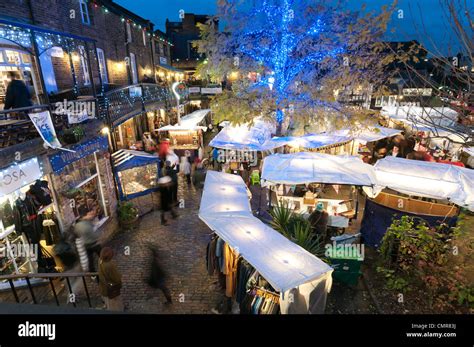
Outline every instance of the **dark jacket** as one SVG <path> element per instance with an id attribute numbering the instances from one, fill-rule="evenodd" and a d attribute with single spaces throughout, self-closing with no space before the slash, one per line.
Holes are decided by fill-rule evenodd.
<path id="1" fill-rule="evenodd" d="M 12 109 L 24 107 L 32 106 L 31 95 L 27 87 L 23 81 L 19 80 L 12 80 L 9 84 L 6 91 L 6 95 L 4 109 Z"/>

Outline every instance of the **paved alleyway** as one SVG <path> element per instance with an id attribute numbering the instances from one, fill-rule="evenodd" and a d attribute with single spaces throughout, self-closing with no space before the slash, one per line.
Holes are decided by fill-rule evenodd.
<path id="1" fill-rule="evenodd" d="M 217 277 L 211 277 L 206 273 L 205 256 L 206 247 L 210 237 L 210 231 L 204 223 L 198 217 L 198 200 L 196 192 L 192 186 L 189 192 L 187 185 L 180 179 L 178 198 L 183 198 L 185 202 L 185 209 L 177 209 L 179 216 L 176 220 L 169 219 L 169 226 L 160 226 L 159 210 L 151 212 L 143 217 L 137 230 L 125 232 L 117 235 L 110 244 L 116 251 L 116 261 L 123 274 L 124 286 L 122 291 L 125 305 L 127 312 L 172 314 L 181 313 L 194 314 L 211 313 L 211 309 L 222 299 L 223 293 L 217 283 Z M 170 305 L 163 305 L 165 299 L 162 292 L 149 286 L 146 281 L 150 271 L 152 256 L 149 245 L 157 247 L 164 269 L 168 275 L 167 283 L 172 293 L 174 303 Z M 130 250 L 130 255 L 125 254 L 127 245 Z"/>

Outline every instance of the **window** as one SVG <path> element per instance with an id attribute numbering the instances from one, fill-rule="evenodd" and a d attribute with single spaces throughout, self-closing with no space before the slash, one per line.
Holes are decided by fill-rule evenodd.
<path id="1" fill-rule="evenodd" d="M 83 86 L 87 86 L 91 84 L 89 72 L 89 67 L 87 63 L 86 54 L 86 52 L 84 46 L 78 46 L 80 59 L 80 64 L 83 77 Z"/>
<path id="2" fill-rule="evenodd" d="M 106 62 L 106 61 L 103 49 L 97 48 L 97 54 L 99 66 L 100 74 L 102 81 L 102 83 L 107 84 L 108 82 L 108 78 Z"/>
<path id="3" fill-rule="evenodd" d="M 144 30 L 142 30 L 142 33 L 143 45 L 146 46 L 146 31 Z"/>
<path id="4" fill-rule="evenodd" d="M 130 68 L 132 80 L 132 84 L 137 84 L 138 82 L 138 75 L 137 71 L 136 58 L 134 53 L 130 53 Z"/>
<path id="5" fill-rule="evenodd" d="M 91 21 L 89 15 L 89 11 L 88 4 L 87 0 L 79 0 L 81 15 L 83 25 L 84 24 L 90 25 L 91 23 Z"/>
<path id="6" fill-rule="evenodd" d="M 164 46 L 161 42 L 159 45 L 159 53 L 160 55 L 164 55 Z"/>
<path id="7" fill-rule="evenodd" d="M 127 43 L 131 43 L 132 41 L 132 36 L 131 27 L 129 22 L 127 22 L 126 25 L 127 41 Z"/>

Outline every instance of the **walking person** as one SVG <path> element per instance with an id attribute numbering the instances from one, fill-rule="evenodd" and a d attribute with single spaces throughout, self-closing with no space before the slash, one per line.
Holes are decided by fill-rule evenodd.
<path id="1" fill-rule="evenodd" d="M 7 79 L 10 80 L 6 90 L 4 109 L 12 109 L 25 107 L 32 106 L 31 95 L 30 91 L 26 85 L 23 81 L 19 79 L 18 73 L 14 71 L 10 71 L 7 75 Z"/>
<path id="2" fill-rule="evenodd" d="M 166 274 L 162 268 L 158 257 L 158 253 L 156 249 L 152 248 L 151 249 L 153 256 L 151 272 L 148 282 L 151 287 L 159 289 L 162 291 L 166 299 L 165 305 L 172 304 L 172 298 L 171 293 L 166 284 Z"/>
<path id="3" fill-rule="evenodd" d="M 193 174 L 192 178 L 193 184 L 197 192 L 199 202 L 201 199 L 202 193 L 204 188 L 205 178 L 206 178 L 207 170 L 204 165 L 202 161 L 201 163 L 197 164 L 197 166 Z"/>
<path id="4" fill-rule="evenodd" d="M 170 177 L 172 181 L 171 192 L 171 204 L 176 205 L 178 201 L 177 202 L 178 182 L 178 175 L 176 170 L 172 166 L 170 161 L 166 161 L 164 167 L 162 171 L 162 177 L 166 177 L 166 176 Z"/>
<path id="5" fill-rule="evenodd" d="M 184 176 L 185 175 L 187 183 L 189 186 L 191 183 L 191 166 L 190 162 L 189 157 L 186 157 L 183 161 L 182 168 Z"/>
<path id="6" fill-rule="evenodd" d="M 100 292 L 105 302 L 107 310 L 116 311 L 123 311 L 123 303 L 121 295 L 122 281 L 122 276 L 118 269 L 114 259 L 114 251 L 109 247 L 103 247 L 100 253 L 99 266 L 99 286 Z"/>
<path id="7" fill-rule="evenodd" d="M 99 242 L 99 234 L 94 230 L 94 226 L 92 222 L 96 216 L 95 210 L 92 210 L 80 219 L 74 226 L 74 232 L 76 236 L 76 245 L 81 262 L 82 267 L 85 272 L 89 271 L 94 273 L 96 270 L 96 264 L 95 255 L 100 256 L 101 246 Z M 86 267 L 85 262 L 89 263 Z M 86 253 L 84 255 L 84 248 Z"/>
<path id="8" fill-rule="evenodd" d="M 173 184 L 171 177 L 167 176 L 163 176 L 158 181 L 158 185 L 160 194 L 161 210 L 161 225 L 168 225 L 165 216 L 165 212 L 170 212 L 174 220 L 177 216 L 177 215 L 173 208 L 172 196 Z"/>

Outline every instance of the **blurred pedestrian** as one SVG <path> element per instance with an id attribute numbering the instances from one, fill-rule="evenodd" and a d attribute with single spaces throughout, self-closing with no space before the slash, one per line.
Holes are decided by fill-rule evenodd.
<path id="1" fill-rule="evenodd" d="M 172 298 L 171 293 L 166 284 L 166 274 L 161 266 L 157 250 L 151 247 L 151 249 L 153 256 L 152 262 L 151 273 L 148 282 L 151 287 L 159 289 L 162 291 L 166 299 L 165 304 L 172 304 Z"/>
<path id="2" fill-rule="evenodd" d="M 105 302 L 107 309 L 113 311 L 123 311 L 123 304 L 121 295 L 122 281 L 122 276 L 118 269 L 116 264 L 113 259 L 114 255 L 114 251 L 109 247 L 105 247 L 101 250 L 99 264 L 99 286 L 100 292 Z"/>
<path id="3" fill-rule="evenodd" d="M 26 85 L 23 81 L 19 79 L 18 73 L 14 71 L 9 71 L 7 74 L 7 80 L 10 80 L 6 89 L 4 108 L 5 110 L 25 107 L 32 106 L 31 95 L 30 91 Z"/>
<path id="4" fill-rule="evenodd" d="M 182 166 L 183 174 L 185 175 L 188 185 L 191 184 L 191 165 L 188 157 L 183 160 Z"/>
<path id="5" fill-rule="evenodd" d="M 96 210 L 91 210 L 76 223 L 74 227 L 74 232 L 76 236 L 76 244 L 82 267 L 84 272 L 96 272 L 96 264 L 95 255 L 100 256 L 101 246 L 99 242 L 99 234 L 95 230 L 94 225 L 92 222 L 96 216 Z M 84 255 L 84 249 L 86 253 Z"/>
<path id="6" fill-rule="evenodd" d="M 165 216 L 166 212 L 170 212 L 174 220 L 177 216 L 177 215 L 173 208 L 172 196 L 173 184 L 171 177 L 167 176 L 163 176 L 158 181 L 158 185 L 160 194 L 161 210 L 161 225 L 168 225 Z"/>

